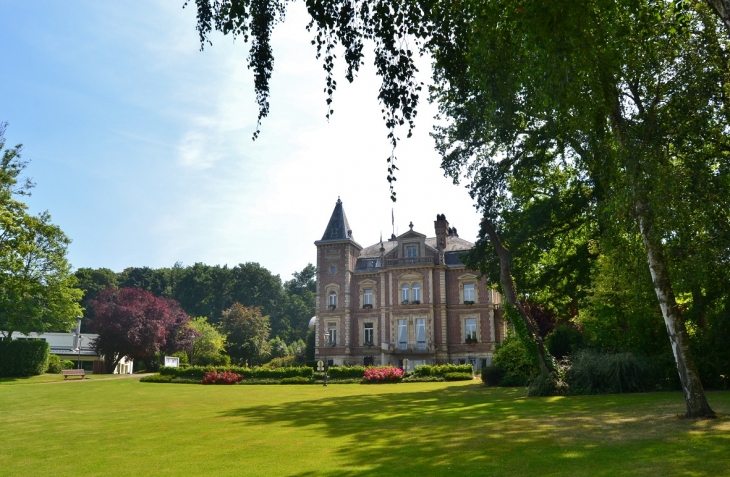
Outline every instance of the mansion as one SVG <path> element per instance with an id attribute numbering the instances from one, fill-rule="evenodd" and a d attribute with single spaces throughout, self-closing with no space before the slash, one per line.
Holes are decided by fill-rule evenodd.
<path id="1" fill-rule="evenodd" d="M 388 365 L 413 367 L 420 364 L 471 363 L 476 370 L 490 364 L 496 346 L 507 335 L 500 294 L 487 286 L 487 279 L 466 268 L 458 256 L 475 246 L 460 238 L 443 215 L 438 215 L 434 225 L 435 237 L 429 237 L 411 229 L 397 237 L 393 234 L 390 239 L 364 248 L 355 241 L 339 198 L 322 239 L 315 242 L 317 249 L 317 309 L 314 321 L 316 360 L 325 359 L 331 365 Z"/>

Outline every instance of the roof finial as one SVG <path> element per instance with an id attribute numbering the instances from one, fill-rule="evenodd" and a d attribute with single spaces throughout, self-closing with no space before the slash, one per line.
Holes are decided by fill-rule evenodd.
<path id="1" fill-rule="evenodd" d="M 409 224 L 410 229 L 411 231 L 413 230 L 413 226 L 414 226 L 412 222 L 412 220 Z"/>

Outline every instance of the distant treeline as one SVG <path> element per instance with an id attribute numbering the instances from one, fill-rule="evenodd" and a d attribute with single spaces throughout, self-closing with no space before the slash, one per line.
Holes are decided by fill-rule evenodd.
<path id="1" fill-rule="evenodd" d="M 155 295 L 175 299 L 190 317 L 207 317 L 210 323 L 217 324 L 220 320 L 223 312 L 237 302 L 249 307 L 253 306 L 260 307 L 262 314 L 270 316 L 271 336 L 280 338 L 288 343 L 306 338 L 308 321 L 315 314 L 316 270 L 311 263 L 299 272 L 295 272 L 292 279 L 284 282 L 279 277 L 257 263 L 248 262 L 232 267 L 197 263 L 191 266 L 184 266 L 178 263 L 169 268 L 130 267 L 119 273 L 106 268 L 81 268 L 76 271 L 77 287 L 85 292 L 81 304 L 85 308 L 84 318 L 93 318 L 93 311 L 88 303 L 107 287 L 136 287 L 149 291 Z M 85 319 L 81 331 L 88 331 Z"/>

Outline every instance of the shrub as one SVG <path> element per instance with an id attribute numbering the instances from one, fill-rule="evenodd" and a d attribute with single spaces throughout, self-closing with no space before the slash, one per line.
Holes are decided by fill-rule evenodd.
<path id="1" fill-rule="evenodd" d="M 583 346 L 583 335 L 575 326 L 563 324 L 556 327 L 546 338 L 546 346 L 551 355 L 557 359 L 562 359 L 567 356 L 572 354 Z"/>
<path id="2" fill-rule="evenodd" d="M 252 379 L 245 379 L 238 384 L 245 385 L 277 385 L 281 383 L 281 380 L 267 378 L 259 379 L 254 378 Z"/>
<path id="3" fill-rule="evenodd" d="M 212 371 L 221 372 L 230 371 L 241 375 L 248 379 L 272 379 L 279 380 L 288 377 L 302 376 L 305 377 L 311 377 L 314 372 L 312 368 L 306 367 L 293 367 L 270 369 L 259 367 L 251 368 L 232 366 L 217 367 L 211 366 L 204 367 L 198 366 L 194 366 L 186 369 L 165 367 L 160 369 L 160 374 L 166 375 L 170 375 L 183 378 L 193 378 L 202 379 L 207 373 Z"/>
<path id="4" fill-rule="evenodd" d="M 383 366 L 379 367 L 369 367 L 365 370 L 363 378 L 363 383 L 392 383 L 401 381 L 404 373 L 402 369 L 389 366 Z"/>
<path id="5" fill-rule="evenodd" d="M 174 377 L 169 375 L 154 374 L 140 378 L 140 382 L 157 383 L 170 383 Z"/>
<path id="6" fill-rule="evenodd" d="M 205 384 L 236 384 L 243 379 L 243 376 L 234 372 L 228 371 L 219 372 L 215 371 L 208 371 L 200 383 Z"/>
<path id="7" fill-rule="evenodd" d="M 0 376 L 17 377 L 36 375 L 44 373 L 48 367 L 49 353 L 50 346 L 47 342 L 40 340 L 0 340 Z"/>
<path id="8" fill-rule="evenodd" d="M 329 367 L 327 372 L 329 377 L 336 378 L 358 378 L 362 379 L 364 375 L 367 368 L 363 366 L 345 366 L 341 367 Z"/>
<path id="9" fill-rule="evenodd" d="M 572 357 L 572 361 L 566 369 L 566 380 L 570 387 L 570 394 L 603 394 L 641 392 L 651 389 L 650 367 L 644 359 L 627 352 L 621 353 L 607 353 L 589 350 L 580 350 Z"/>
<path id="10" fill-rule="evenodd" d="M 443 376 L 419 376 L 414 374 L 404 378 L 400 381 L 406 383 L 423 382 L 444 382 L 445 380 Z"/>
<path id="11" fill-rule="evenodd" d="M 309 378 L 304 377 L 300 376 L 295 376 L 297 377 L 290 377 L 281 379 L 280 384 L 312 384 L 313 381 Z"/>
<path id="12" fill-rule="evenodd" d="M 50 354 L 49 356 L 47 368 L 45 373 L 56 374 L 60 374 L 63 369 L 61 360 L 59 356 L 54 354 Z"/>
<path id="13" fill-rule="evenodd" d="M 289 356 L 279 357 L 273 359 L 261 367 L 269 369 L 274 369 L 288 367 L 300 367 L 303 365 L 298 362 L 297 356 L 293 355 Z"/>
<path id="14" fill-rule="evenodd" d="M 473 374 L 469 372 L 451 372 L 449 373 L 444 373 L 443 378 L 447 381 L 458 381 L 473 380 L 474 378 Z"/>
<path id="15" fill-rule="evenodd" d="M 63 360 L 61 361 L 62 369 L 73 369 L 75 365 L 73 361 L 69 360 Z"/>
<path id="16" fill-rule="evenodd" d="M 508 336 L 498 348 L 494 356 L 493 364 L 501 369 L 504 374 L 503 378 L 499 381 L 499 386 L 526 386 L 533 376 L 537 374 L 537 370 L 532 358 L 523 343 L 515 336 Z"/>
<path id="17" fill-rule="evenodd" d="M 414 373 L 418 376 L 443 376 L 447 373 L 473 373 L 473 368 L 471 364 L 465 364 L 461 365 L 453 364 L 442 364 L 440 365 L 420 365 L 414 367 Z"/>
<path id="18" fill-rule="evenodd" d="M 485 367 L 481 369 L 481 379 L 485 386 L 499 386 L 501 381 L 504 377 L 504 371 L 499 367 L 495 365 Z"/>
<path id="19" fill-rule="evenodd" d="M 195 366 L 231 366 L 231 361 L 229 356 L 224 354 L 211 354 L 209 355 L 202 355 L 195 358 Z"/>

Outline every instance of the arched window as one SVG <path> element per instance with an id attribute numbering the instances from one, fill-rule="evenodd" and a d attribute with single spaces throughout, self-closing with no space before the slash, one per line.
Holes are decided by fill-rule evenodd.
<path id="1" fill-rule="evenodd" d="M 421 301 L 420 290 L 420 285 L 418 284 L 414 284 L 412 288 L 412 301 L 416 301 L 420 302 Z"/>
<path id="2" fill-rule="evenodd" d="M 410 299 L 410 290 L 408 285 L 404 285 L 402 286 L 401 295 L 401 301 L 404 302 L 408 302 Z"/>
<path id="3" fill-rule="evenodd" d="M 330 291 L 329 296 L 329 306 L 333 308 L 335 308 L 337 305 L 337 292 L 333 290 L 334 291 Z"/>

